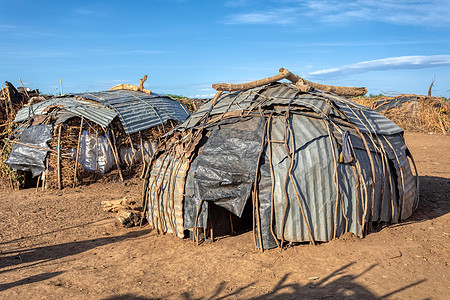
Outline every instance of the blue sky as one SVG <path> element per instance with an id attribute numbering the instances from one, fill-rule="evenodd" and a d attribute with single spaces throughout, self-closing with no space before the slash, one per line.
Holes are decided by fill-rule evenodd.
<path id="1" fill-rule="evenodd" d="M 12 1 L 0 0 L 0 82 L 9 81 L 20 87 L 19 76 L 30 89 L 38 88 L 45 93 L 58 93 L 60 76 L 65 93 L 102 91 L 120 83 L 138 84 L 144 74 L 150 76 L 144 87 L 158 93 L 177 94 L 192 97 L 207 97 L 214 93 L 210 84 L 221 82 L 241 83 L 275 75 L 281 66 L 309 80 L 332 85 L 366 86 L 370 93 L 405 93 L 426 94 L 431 81 L 436 79 L 432 95 L 450 97 L 450 0 L 409 1 L 399 0 L 320 1 L 280 0 L 275 1 L 237 0 L 220 1 L 206 0 L 98 1 Z"/>

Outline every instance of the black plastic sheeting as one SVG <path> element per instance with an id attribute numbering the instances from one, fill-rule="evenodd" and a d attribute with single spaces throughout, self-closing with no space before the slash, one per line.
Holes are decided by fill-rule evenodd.
<path id="1" fill-rule="evenodd" d="M 13 169 L 32 172 L 33 177 L 37 176 L 45 170 L 44 162 L 47 155 L 47 150 L 31 147 L 21 144 L 26 144 L 43 148 L 48 148 L 47 142 L 51 140 L 52 136 L 51 133 L 52 125 L 45 125 L 43 124 L 30 127 L 24 130 L 19 140 L 20 144 L 14 144 L 9 157 L 4 163 Z"/>
<path id="2" fill-rule="evenodd" d="M 207 228 L 208 208 L 208 202 L 213 202 L 240 217 L 249 198 L 253 187 L 259 154 L 261 149 L 262 137 L 265 122 L 263 117 L 256 117 L 246 121 L 230 124 L 221 125 L 213 129 L 200 154 L 192 163 L 186 179 L 184 210 L 184 229 L 199 227 Z"/>

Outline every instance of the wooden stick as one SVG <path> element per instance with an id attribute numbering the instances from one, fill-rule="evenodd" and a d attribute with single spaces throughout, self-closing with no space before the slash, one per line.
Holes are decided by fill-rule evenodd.
<path id="1" fill-rule="evenodd" d="M 232 218 L 231 212 L 228 212 L 229 214 L 230 227 L 231 231 L 230 235 L 233 235 L 234 229 Z"/>
<path id="2" fill-rule="evenodd" d="M 277 75 L 267 78 L 250 82 L 242 84 L 221 83 L 215 84 L 212 85 L 212 88 L 218 91 L 237 91 L 244 90 L 261 86 L 275 82 L 285 79 L 289 72 L 288 70 L 283 69 L 283 71 L 282 72 L 280 68 L 280 72 Z"/>
<path id="3" fill-rule="evenodd" d="M 296 83 L 298 89 L 303 92 L 309 92 L 315 89 L 321 90 L 334 93 L 343 96 L 359 96 L 363 95 L 367 93 L 367 89 L 364 87 L 348 87 L 325 85 L 308 81 L 292 73 L 288 70 L 283 68 L 279 68 L 279 74 L 274 76 L 263 79 L 241 84 L 220 83 L 211 85 L 216 91 L 237 91 L 249 89 L 261 86 L 279 81 L 283 79 L 287 79 L 293 83 Z"/>
<path id="4" fill-rule="evenodd" d="M 97 179 L 98 170 L 99 162 L 98 164 L 99 152 L 99 146 L 98 135 L 98 131 L 96 131 L 96 168 L 95 172 L 94 179 Z"/>
<path id="5" fill-rule="evenodd" d="M 39 182 L 42 176 L 42 174 L 40 174 L 37 179 L 36 192 L 38 192 L 39 188 Z"/>
<path id="6" fill-rule="evenodd" d="M 146 164 L 144 156 L 143 142 L 142 135 L 141 131 L 139 131 L 140 145 L 141 149 L 142 163 L 143 164 L 142 168 L 142 172 L 140 178 L 141 180 L 145 174 Z"/>
<path id="7" fill-rule="evenodd" d="M 76 153 L 76 157 L 74 170 L 73 187 L 73 188 L 76 186 L 77 182 L 77 176 L 78 162 L 79 158 L 80 144 L 81 140 L 84 117 L 82 116 L 81 118 L 79 134 L 78 139 Z"/>
<path id="8" fill-rule="evenodd" d="M 61 161 L 60 152 L 61 134 L 62 126 L 60 125 L 58 129 L 58 133 L 57 148 L 57 175 L 58 189 L 62 190 L 61 183 Z"/>
<path id="9" fill-rule="evenodd" d="M 140 84 L 139 86 L 128 84 L 122 84 L 116 85 L 108 90 L 127 90 L 140 91 L 148 94 L 152 94 L 152 92 L 151 91 L 144 88 L 143 85 L 145 81 L 146 81 L 148 76 L 144 74 L 144 78 L 140 79 Z"/>
<path id="10" fill-rule="evenodd" d="M 22 86 L 24 89 L 24 91 L 29 101 L 30 98 L 22 81 L 20 77 L 19 76 L 19 80 L 22 85 Z"/>
<path id="11" fill-rule="evenodd" d="M 215 105 L 217 101 L 220 97 L 222 93 L 223 92 L 219 90 L 215 95 L 213 99 L 212 100 L 212 106 L 213 106 Z"/>
<path id="12" fill-rule="evenodd" d="M 3 86 L 1 83 L 2 94 L 3 96 L 1 97 L 5 98 L 4 101 L 5 109 L 6 117 L 8 120 L 9 112 L 8 108 L 7 97 L 5 91 L 3 90 Z"/>
<path id="13" fill-rule="evenodd" d="M 18 144 L 26 146 L 33 148 L 40 149 L 55 153 L 56 152 L 58 151 L 56 151 L 51 149 L 38 146 L 28 144 L 16 141 L 10 141 L 11 144 Z"/>
<path id="14" fill-rule="evenodd" d="M 105 129 L 105 135 L 111 148 L 111 150 L 115 159 L 116 164 L 118 171 L 120 179 L 122 182 L 124 181 L 123 178 L 119 162 L 118 155 L 115 151 L 116 149 L 115 144 L 114 146 L 107 134 Z M 111 129 L 110 128 L 112 136 L 114 134 L 112 128 Z"/>
<path id="15" fill-rule="evenodd" d="M 11 99 L 9 91 L 9 87 L 10 86 L 6 85 L 6 95 L 7 97 L 5 105 L 7 107 L 6 112 L 7 110 L 7 120 L 9 120 L 10 115 L 12 112 Z"/>
<path id="16" fill-rule="evenodd" d="M 349 87 L 339 86 L 325 85 L 309 81 L 292 73 L 284 68 L 280 68 L 279 73 L 287 73 L 285 78 L 294 83 L 295 83 L 298 89 L 303 92 L 309 92 L 314 89 L 323 90 L 321 91 L 331 92 L 341 96 L 361 96 L 367 93 L 367 89 L 364 87 Z"/>
<path id="17" fill-rule="evenodd" d="M 45 176 L 43 177 L 42 186 L 41 190 L 43 191 L 47 189 L 46 188 L 48 180 L 48 173 L 49 161 L 50 157 L 48 154 L 45 161 L 46 163 L 46 168 L 44 172 L 45 172 Z"/>
<path id="18" fill-rule="evenodd" d="M 63 95 L 63 90 L 61 77 L 59 77 L 60 85 L 60 95 Z"/>

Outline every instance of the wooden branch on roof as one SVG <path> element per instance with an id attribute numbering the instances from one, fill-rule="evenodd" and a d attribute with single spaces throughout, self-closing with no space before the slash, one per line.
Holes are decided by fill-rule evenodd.
<path id="1" fill-rule="evenodd" d="M 341 96 L 361 96 L 367 93 L 367 89 L 364 87 L 350 87 L 327 85 L 321 84 L 309 81 L 294 74 L 285 69 L 281 68 L 280 73 L 284 72 L 288 72 L 286 79 L 290 80 L 291 82 L 295 83 L 298 89 L 303 92 L 308 92 L 314 89 L 323 90 L 321 91 L 331 92 Z"/>
<path id="2" fill-rule="evenodd" d="M 283 79 L 286 79 L 296 84 L 297 88 L 302 92 L 309 92 L 315 89 L 334 93 L 341 96 L 359 96 L 363 95 L 367 93 L 367 89 L 364 87 L 347 87 L 327 85 L 311 82 L 300 77 L 292 73 L 288 70 L 280 67 L 279 74 L 271 77 L 242 84 L 220 83 L 212 85 L 213 89 L 220 91 L 237 91 L 249 89 L 261 86 L 279 81 Z"/>
<path id="3" fill-rule="evenodd" d="M 140 84 L 139 86 L 128 84 L 120 84 L 113 87 L 108 90 L 125 90 L 140 91 L 148 94 L 152 94 L 152 92 L 151 91 L 144 88 L 144 82 L 147 80 L 148 76 L 146 75 L 141 79 L 140 80 Z"/>

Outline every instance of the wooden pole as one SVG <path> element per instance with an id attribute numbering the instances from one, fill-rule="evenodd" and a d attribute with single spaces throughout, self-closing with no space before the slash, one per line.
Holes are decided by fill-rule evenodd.
<path id="1" fill-rule="evenodd" d="M 60 95 L 63 95 L 63 90 L 61 77 L 59 77 L 60 85 Z"/>
<path id="2" fill-rule="evenodd" d="M 10 86 L 6 85 L 6 93 L 7 99 L 4 100 L 6 101 L 5 105 L 7 108 L 7 120 L 11 119 L 10 118 L 10 114 L 12 114 L 12 108 L 11 99 L 9 91 L 9 87 Z"/>
<path id="3" fill-rule="evenodd" d="M 142 134 L 140 130 L 139 132 L 140 144 L 141 151 L 142 165 L 142 172 L 140 178 L 141 180 L 145 174 L 146 164 L 144 154 L 143 143 Z"/>
<path id="4" fill-rule="evenodd" d="M 80 144 L 81 140 L 84 118 L 83 116 L 81 117 L 80 128 L 79 133 L 77 146 L 76 153 L 76 157 L 74 170 L 73 187 L 75 187 L 77 183 L 77 176 L 78 162 L 79 158 Z"/>
<path id="5" fill-rule="evenodd" d="M 38 192 L 39 188 L 39 183 L 41 179 L 42 175 L 43 174 L 40 174 L 37 179 L 36 192 Z"/>
<path id="6" fill-rule="evenodd" d="M 122 182 L 124 181 L 123 178 L 120 166 L 120 162 L 118 156 L 117 152 L 116 154 L 117 149 L 115 146 L 115 144 L 113 145 L 105 130 L 105 135 L 107 139 L 113 153 L 118 171 L 120 179 Z M 111 134 L 114 135 L 112 128 L 111 129 Z"/>
<path id="7" fill-rule="evenodd" d="M 3 86 L 1 83 L 2 95 L 3 99 L 4 97 L 4 101 L 5 109 L 6 117 L 8 120 L 9 112 L 8 107 L 7 98 L 6 94 L 3 88 Z"/>
<path id="8" fill-rule="evenodd" d="M 22 85 L 23 88 L 26 95 L 29 101 L 30 98 L 24 85 L 20 77 L 19 76 L 19 80 Z"/>
<path id="9" fill-rule="evenodd" d="M 48 179 L 48 173 L 49 163 L 50 155 L 48 154 L 45 161 L 46 163 L 46 168 L 44 172 L 45 172 L 44 176 L 43 177 L 42 186 L 41 190 L 43 191 L 46 190 Z"/>
<path id="10" fill-rule="evenodd" d="M 58 189 L 62 190 L 61 181 L 61 157 L 60 152 L 61 134 L 62 127 L 61 124 L 58 128 L 58 132 L 57 149 L 57 175 Z"/>
<path id="11" fill-rule="evenodd" d="M 98 165 L 99 165 L 98 161 L 99 155 L 99 144 L 98 135 L 98 131 L 96 131 L 96 168 L 94 178 L 97 179 L 98 169 Z"/>
<path id="12" fill-rule="evenodd" d="M 237 91 L 249 89 L 261 86 L 279 81 L 283 79 L 286 79 L 296 84 L 300 91 L 305 92 L 309 92 L 315 89 L 321 90 L 334 93 L 341 96 L 359 96 L 363 95 L 367 93 L 367 89 L 364 87 L 347 87 L 327 85 L 311 82 L 300 77 L 292 73 L 288 70 L 283 68 L 279 68 L 279 74 L 274 76 L 263 79 L 241 84 L 220 83 L 212 85 L 213 89 L 220 91 Z"/>

